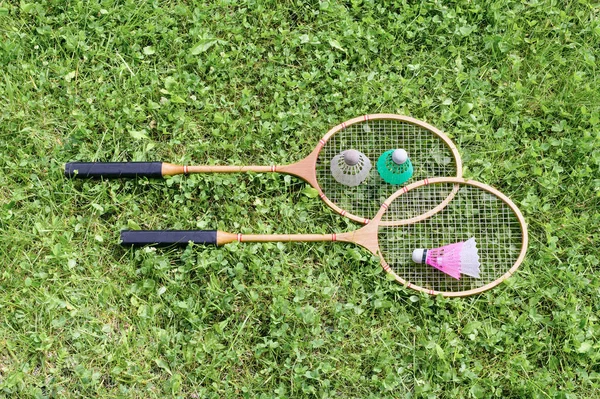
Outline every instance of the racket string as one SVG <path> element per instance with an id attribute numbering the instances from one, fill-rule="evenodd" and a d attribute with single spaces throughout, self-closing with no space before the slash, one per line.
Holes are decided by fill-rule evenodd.
<path id="1" fill-rule="evenodd" d="M 500 278 L 514 265 L 520 253 L 523 238 L 519 219 L 510 207 L 501 199 L 479 188 L 470 186 L 461 186 L 456 195 L 443 210 L 430 217 L 419 222 L 401 227 L 380 227 L 378 237 L 381 254 L 393 271 L 407 282 L 428 289 L 445 292 L 458 292 L 479 288 Z M 417 264 L 412 261 L 412 251 L 418 248 L 432 249 L 467 240 L 472 237 L 476 239 L 480 260 L 480 278 L 473 278 L 463 275 L 459 281 L 426 264 Z M 389 218 L 398 219 L 408 214 L 420 215 L 422 209 L 418 201 L 424 198 L 430 198 L 432 202 L 442 201 L 452 189 L 453 184 L 433 184 L 412 190 L 394 200 L 386 213 Z"/>
<path id="2" fill-rule="evenodd" d="M 415 169 L 411 181 L 417 181 L 429 177 L 450 177 L 457 176 L 457 163 L 451 149 L 443 139 L 428 129 L 405 121 L 382 119 L 369 119 L 346 127 L 330 137 L 321 150 L 316 165 L 316 174 L 318 183 L 325 196 L 340 208 L 351 214 L 362 218 L 371 217 L 376 214 L 383 201 L 401 187 L 389 184 L 380 177 L 375 167 L 363 183 L 354 187 L 349 187 L 339 183 L 333 178 L 330 169 L 330 161 L 344 150 L 355 149 L 365 154 L 373 165 L 383 153 L 391 149 L 404 148 L 407 152 Z M 429 210 L 439 204 L 428 203 Z"/>

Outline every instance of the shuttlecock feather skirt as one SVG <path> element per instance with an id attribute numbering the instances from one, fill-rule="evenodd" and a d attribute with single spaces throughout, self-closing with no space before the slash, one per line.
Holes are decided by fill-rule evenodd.
<path id="1" fill-rule="evenodd" d="M 460 279 L 461 275 L 467 275 L 476 278 L 480 278 L 480 267 L 478 251 L 475 238 L 471 238 L 466 241 L 450 244 L 442 247 L 431 249 L 418 249 L 413 252 L 413 260 L 418 263 L 424 263 L 437 269 L 447 274 L 456 279 Z"/>
<path id="2" fill-rule="evenodd" d="M 330 168 L 332 176 L 338 183 L 351 187 L 360 185 L 369 175 L 372 167 L 371 163 L 367 156 L 355 150 L 347 150 L 333 157 L 330 164 Z"/>

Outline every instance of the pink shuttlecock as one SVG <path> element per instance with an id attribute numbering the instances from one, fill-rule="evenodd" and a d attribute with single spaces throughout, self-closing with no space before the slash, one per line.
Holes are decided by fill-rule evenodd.
<path id="1" fill-rule="evenodd" d="M 475 278 L 479 278 L 479 258 L 475 238 L 470 238 L 469 240 L 447 245 L 439 248 L 429 249 L 414 249 L 412 256 L 413 261 L 417 263 L 424 263 L 433 267 L 447 274 L 456 279 L 460 279 L 462 273 Z"/>

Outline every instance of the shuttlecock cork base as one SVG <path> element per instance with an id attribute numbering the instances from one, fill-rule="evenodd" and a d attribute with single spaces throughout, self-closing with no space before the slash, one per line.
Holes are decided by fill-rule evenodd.
<path id="1" fill-rule="evenodd" d="M 388 150 L 380 156 L 377 162 L 377 169 L 381 178 L 386 182 L 390 184 L 397 185 L 403 184 L 411 178 L 413 174 L 413 166 L 408 156 L 407 152 L 403 149 Z"/>
<path id="2" fill-rule="evenodd" d="M 363 182 L 368 176 L 372 166 L 370 161 L 366 155 L 354 149 L 350 149 L 342 152 L 334 157 L 331 161 L 330 165 L 331 173 L 334 179 L 339 183 L 350 187 L 357 186 Z"/>
<path id="3" fill-rule="evenodd" d="M 469 240 L 447 245 L 439 248 L 429 249 L 414 249 L 412 256 L 412 260 L 416 263 L 424 263 L 433 267 L 447 274 L 456 279 L 460 279 L 461 275 L 464 274 L 475 278 L 479 278 L 480 268 L 478 249 L 476 243 L 475 238 L 470 238 Z"/>

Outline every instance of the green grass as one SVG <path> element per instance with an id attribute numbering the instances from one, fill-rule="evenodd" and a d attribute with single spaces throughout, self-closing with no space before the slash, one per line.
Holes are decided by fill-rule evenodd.
<path id="1" fill-rule="evenodd" d="M 216 398 L 229 397 L 600 398 L 600 249 L 600 77 L 600 9 L 594 1 L 350 1 L 342 3 L 310 1 L 187 2 L 161 1 L 43 1 L 32 3 L 0 0 L 0 397 L 155 397 Z M 465 175 L 497 187 L 518 203 L 530 225 L 530 247 L 525 263 L 508 282 L 479 296 L 452 300 L 421 295 L 387 280 L 376 260 L 358 247 L 326 244 L 254 244 L 209 248 L 127 250 L 118 245 L 119 230 L 126 228 L 217 228 L 237 232 L 329 232 L 355 229 L 353 224 L 333 213 L 295 178 L 265 174 L 178 177 L 165 180 L 68 181 L 62 174 L 63 163 L 74 160 L 119 161 L 163 160 L 178 163 L 283 164 L 303 158 L 330 127 L 355 116 L 379 112 L 406 114 L 436 125 L 457 143 L 465 164 Z"/>

